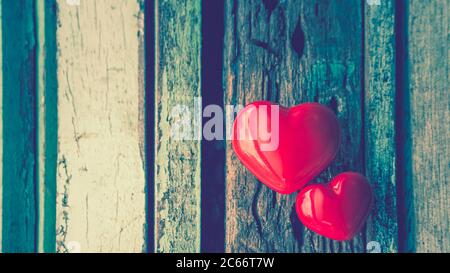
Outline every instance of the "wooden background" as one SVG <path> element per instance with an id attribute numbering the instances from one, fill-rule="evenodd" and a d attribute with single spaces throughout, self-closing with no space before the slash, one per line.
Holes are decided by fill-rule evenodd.
<path id="1" fill-rule="evenodd" d="M 450 1 L 404 0 L 228 0 L 224 1 L 194 0 L 0 0 L 0 115 L 0 202 L 0 252 L 373 252 L 378 244 L 381 252 L 450 252 L 449 137 L 449 21 Z M 308 230 L 298 220 L 293 207 L 295 197 L 276 194 L 257 181 L 238 161 L 228 141 L 199 139 L 182 141 L 171 138 L 172 110 L 176 105 L 188 105 L 184 113 L 203 125 L 210 117 L 202 118 L 193 109 L 200 96 L 203 105 L 239 105 L 262 99 L 274 101 L 286 106 L 315 101 L 329 106 L 338 116 L 343 133 L 342 144 L 336 160 L 314 182 L 326 182 L 342 171 L 357 171 L 365 174 L 371 182 L 375 193 L 375 203 L 365 229 L 350 242 L 331 241 Z M 226 121 L 232 121 L 232 113 L 227 113 Z"/>

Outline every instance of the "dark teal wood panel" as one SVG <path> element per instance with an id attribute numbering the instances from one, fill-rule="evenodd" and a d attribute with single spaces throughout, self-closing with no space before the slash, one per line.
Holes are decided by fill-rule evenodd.
<path id="1" fill-rule="evenodd" d="M 2 45 L 3 65 L 2 70 L 3 84 L 2 88 L 3 96 L 2 104 L 3 142 L 3 157 L 2 161 L 3 179 L 2 184 L 3 188 L 2 205 L 2 252 L 36 252 L 36 228 L 37 210 L 36 201 L 36 95 L 36 69 L 35 54 L 36 42 L 35 38 L 34 7 L 35 1 L 27 0 L 25 1 L 2 1 Z"/>

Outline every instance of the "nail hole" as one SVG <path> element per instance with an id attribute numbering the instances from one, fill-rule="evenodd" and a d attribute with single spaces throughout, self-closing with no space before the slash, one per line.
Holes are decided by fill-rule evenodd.
<path id="1" fill-rule="evenodd" d="M 338 111 L 338 101 L 336 97 L 334 95 L 329 102 L 329 106 L 333 111 L 336 115 Z"/>
<path id="2" fill-rule="evenodd" d="M 292 43 L 292 47 L 299 57 L 300 59 L 303 55 L 304 51 L 304 45 L 305 39 L 303 30 L 301 25 L 301 21 L 299 18 L 299 20 L 292 36 L 291 43 Z"/>
<path id="3" fill-rule="evenodd" d="M 278 4 L 278 0 L 263 0 L 264 7 L 265 7 L 268 12 L 269 16 L 277 6 Z"/>

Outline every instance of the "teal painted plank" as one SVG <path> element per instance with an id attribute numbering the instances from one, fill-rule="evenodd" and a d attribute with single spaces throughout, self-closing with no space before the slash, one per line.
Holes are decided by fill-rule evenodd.
<path id="1" fill-rule="evenodd" d="M 2 47 L 3 64 L 2 68 L 3 76 L 2 120 L 3 124 L 3 152 L 2 161 L 3 165 L 2 226 L 2 252 L 36 252 L 36 186 L 35 182 L 36 162 L 36 100 L 35 75 L 36 71 L 35 54 L 36 40 L 35 42 L 34 1 L 28 0 L 26 1 L 2 1 Z"/>
<path id="2" fill-rule="evenodd" d="M 200 166 L 201 147 L 199 140 L 178 140 L 171 135 L 171 131 L 174 127 L 177 117 L 173 115 L 177 105 L 184 105 L 179 114 L 193 118 L 194 112 L 193 106 L 195 98 L 200 96 L 201 30 L 201 0 L 176 0 L 164 1 L 155 1 L 155 61 L 156 65 L 155 72 L 155 186 L 155 252 L 200 252 L 200 179 L 201 175 Z M 190 130 L 190 135 L 193 136 L 192 123 L 183 124 L 185 129 Z"/>
<path id="3" fill-rule="evenodd" d="M 37 38 L 37 68 L 36 72 L 37 82 L 37 98 L 38 102 L 36 115 L 38 120 L 37 129 L 37 185 L 38 211 L 37 242 L 38 252 L 55 252 L 56 248 L 56 176 L 57 154 L 57 83 L 56 56 L 56 4 L 55 0 L 41 0 L 36 2 Z"/>
<path id="4" fill-rule="evenodd" d="M 371 215 L 368 221 L 366 233 L 366 242 L 371 242 L 367 251 L 398 252 L 397 201 L 396 176 L 395 107 L 396 88 L 395 65 L 395 0 L 390 0 L 380 1 L 380 5 L 365 5 L 365 119 L 365 151 L 366 175 L 372 185 L 374 196 L 374 204 Z"/>

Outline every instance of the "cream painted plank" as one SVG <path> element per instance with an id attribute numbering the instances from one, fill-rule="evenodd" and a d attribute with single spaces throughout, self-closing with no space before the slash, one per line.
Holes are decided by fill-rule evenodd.
<path id="1" fill-rule="evenodd" d="M 179 113 L 193 120 L 195 97 L 200 97 L 201 13 L 201 0 L 174 0 L 166 1 L 155 1 L 155 20 L 156 24 L 155 37 L 155 58 L 156 62 L 155 75 L 155 218 L 155 252 L 200 252 L 200 184 L 201 175 L 200 166 L 201 146 L 200 141 L 192 140 L 178 140 L 171 136 L 171 131 L 174 127 L 177 116 L 172 116 L 177 105 L 187 106 Z M 188 123 L 184 128 L 193 136 L 194 132 L 192 124 Z"/>
<path id="2" fill-rule="evenodd" d="M 66 0 L 58 0 L 58 23 L 57 32 L 58 54 L 58 140 L 59 144 L 57 178 L 57 252 L 64 252 L 72 250 L 84 252 L 141 252 L 146 250 L 146 204 L 144 148 L 144 63 L 143 2 L 135 0 L 110 0 L 80 1 L 80 5 L 68 5 Z"/>

